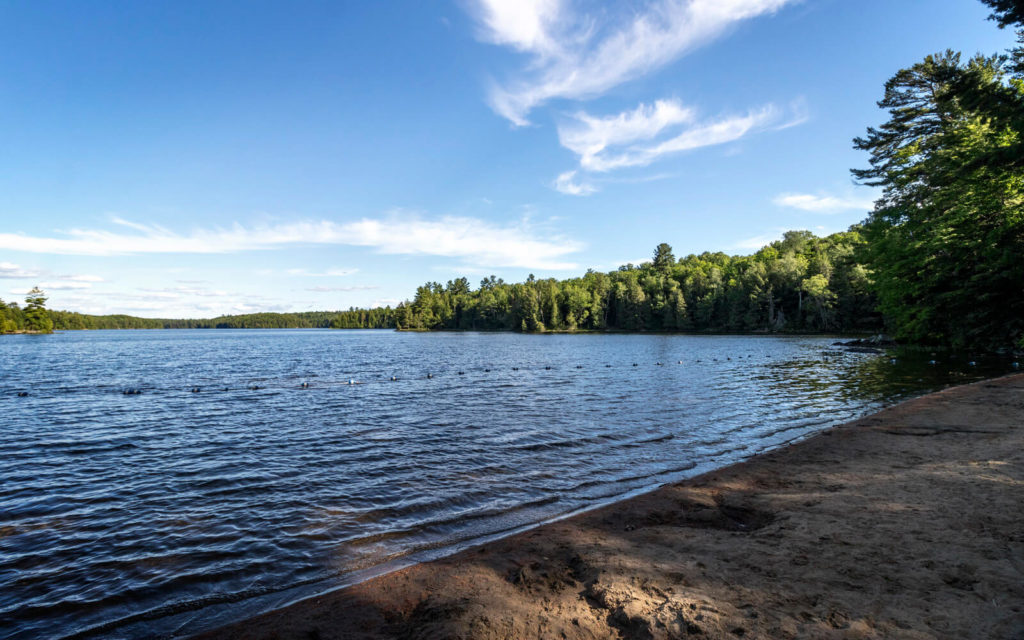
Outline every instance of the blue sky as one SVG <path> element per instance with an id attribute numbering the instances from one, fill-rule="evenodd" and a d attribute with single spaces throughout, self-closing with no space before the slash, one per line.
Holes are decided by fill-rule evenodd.
<path id="1" fill-rule="evenodd" d="M 474 284 L 490 273 L 514 282 L 527 276 L 564 277 L 648 258 L 658 243 L 669 242 L 678 256 L 708 250 L 747 254 L 787 230 L 838 231 L 865 218 L 874 193 L 851 182 L 848 169 L 866 164 L 850 140 L 885 117 L 876 106 L 884 81 L 897 70 L 945 48 L 990 54 L 1012 46 L 1013 33 L 997 29 L 978 0 L 658 0 L 606 3 L 547 0 L 439 0 L 435 2 L 7 2 L 0 10 L 0 298 L 18 301 L 30 286 L 43 285 L 54 308 L 160 317 L 207 317 L 223 313 L 328 309 L 391 304 L 411 296 L 418 284 L 466 275 Z"/>

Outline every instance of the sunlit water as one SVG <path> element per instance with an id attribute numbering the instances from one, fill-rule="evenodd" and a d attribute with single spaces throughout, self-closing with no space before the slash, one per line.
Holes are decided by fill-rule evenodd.
<path id="1" fill-rule="evenodd" d="M 822 337 L 579 335 L 534 336 L 513 334 L 196 330 L 178 331 L 71 332 L 48 336 L 3 336 L 0 346 L 0 638 L 85 636 L 118 638 L 187 634 L 379 572 L 740 460 L 912 395 L 1007 370 L 1010 363 L 925 362 L 842 351 Z"/>

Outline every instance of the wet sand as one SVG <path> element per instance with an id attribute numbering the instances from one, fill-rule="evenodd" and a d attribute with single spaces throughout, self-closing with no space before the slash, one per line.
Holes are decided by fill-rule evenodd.
<path id="1" fill-rule="evenodd" d="M 426 564 L 421 564 L 202 635 L 203 639 L 456 638 L 903 638 L 1024 638 L 1024 374 L 949 389 L 915 399 L 752 460 Z"/>

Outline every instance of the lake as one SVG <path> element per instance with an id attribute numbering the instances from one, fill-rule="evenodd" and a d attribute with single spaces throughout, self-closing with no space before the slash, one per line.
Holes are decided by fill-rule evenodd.
<path id="1" fill-rule="evenodd" d="M 939 362 L 847 352 L 825 337 L 636 335 L 544 335 L 305 330 L 74 331 L 47 336 L 3 336 L 0 347 L 0 638 L 61 637 L 139 637 L 187 634 L 401 566 L 735 462 L 926 391 L 1010 370 L 1008 362 Z"/>

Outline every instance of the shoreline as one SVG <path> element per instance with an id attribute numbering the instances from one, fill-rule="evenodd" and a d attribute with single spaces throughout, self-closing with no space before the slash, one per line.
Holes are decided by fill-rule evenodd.
<path id="1" fill-rule="evenodd" d="M 923 395 L 746 461 L 434 560 L 414 565 L 194 636 L 202 639 L 245 638 L 667 638 L 697 635 L 706 638 L 851 638 L 1024 637 L 1024 374 L 1015 374 Z"/>

